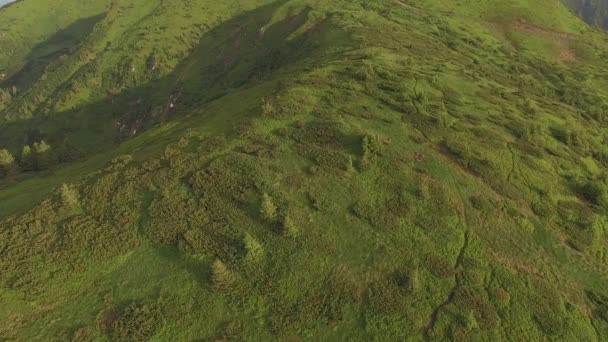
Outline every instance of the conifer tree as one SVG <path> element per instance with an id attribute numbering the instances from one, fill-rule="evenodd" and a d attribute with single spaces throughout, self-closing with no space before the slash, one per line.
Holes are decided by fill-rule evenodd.
<path id="1" fill-rule="evenodd" d="M 348 156 L 348 158 L 346 166 L 346 171 L 349 172 L 354 172 L 355 170 L 352 156 Z"/>
<path id="2" fill-rule="evenodd" d="M 9 104 L 11 101 L 12 97 L 9 91 L 8 90 L 0 89 L 0 108 L 2 108 Z"/>
<path id="3" fill-rule="evenodd" d="M 376 161 L 377 157 L 381 154 L 382 146 L 381 142 L 378 136 L 374 135 L 366 135 L 364 138 L 362 143 L 363 155 L 361 162 L 361 166 L 365 168 L 369 168 Z"/>
<path id="4" fill-rule="evenodd" d="M 262 257 L 264 252 L 263 247 L 250 233 L 246 233 L 244 240 L 245 246 L 247 253 L 247 261 L 252 262 L 258 261 Z"/>
<path id="5" fill-rule="evenodd" d="M 34 168 L 37 170 L 44 170 L 48 168 L 51 164 L 51 146 L 43 140 L 39 142 L 35 142 L 33 145 L 33 152 Z"/>
<path id="6" fill-rule="evenodd" d="M 22 150 L 20 160 L 20 164 L 22 169 L 26 171 L 30 171 L 34 169 L 34 163 L 31 148 L 29 145 L 25 145 Z"/>
<path id="7" fill-rule="evenodd" d="M 277 208 L 274 204 L 272 198 L 266 193 L 264 193 L 263 196 L 262 200 L 262 204 L 260 212 L 264 220 L 271 222 L 275 220 L 277 215 Z"/>
<path id="8" fill-rule="evenodd" d="M 215 289 L 219 291 L 223 291 L 231 289 L 235 287 L 237 283 L 237 277 L 220 259 L 216 259 L 212 265 L 212 275 L 211 273 L 212 280 L 212 284 Z"/>
<path id="9" fill-rule="evenodd" d="M 71 186 L 64 183 L 61 187 L 60 190 L 61 204 L 66 208 L 72 209 L 77 207 L 79 204 L 78 194 L 76 190 Z"/>
<path id="10" fill-rule="evenodd" d="M 0 149 L 0 166 L 5 166 L 10 165 L 14 163 L 14 158 L 10 152 L 8 150 L 4 149 Z"/>
<path id="11" fill-rule="evenodd" d="M 16 167 L 15 160 L 11 153 L 8 150 L 4 149 L 0 149 L 0 177 L 5 177 L 12 174 L 16 171 Z"/>
<path id="12" fill-rule="evenodd" d="M 295 223 L 289 214 L 288 214 L 284 217 L 283 224 L 283 234 L 286 236 L 291 237 L 295 237 L 299 234 L 299 230 Z"/>

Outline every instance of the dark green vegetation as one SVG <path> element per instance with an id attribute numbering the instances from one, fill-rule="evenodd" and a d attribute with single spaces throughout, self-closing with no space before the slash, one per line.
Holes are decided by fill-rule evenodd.
<path id="1" fill-rule="evenodd" d="M 203 0 L 139 1 L 69 1 L 25 0 L 0 10 L 0 67 L 4 73 L 0 135 L 0 221 L 0 339 L 89 341 L 196 340 L 608 340 L 608 146 L 607 37 L 584 24 L 556 0 L 514 1 L 482 0 L 217 1 Z M 53 16 L 49 8 L 65 11 L 65 16 Z"/>

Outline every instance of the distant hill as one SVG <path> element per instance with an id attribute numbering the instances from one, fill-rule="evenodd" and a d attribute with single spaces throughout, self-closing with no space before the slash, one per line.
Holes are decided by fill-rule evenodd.
<path id="1" fill-rule="evenodd" d="M 601 28 L 608 29 L 608 1 L 604 0 L 563 0 L 572 10 L 579 15 L 587 22 L 593 25 L 596 25 Z"/>

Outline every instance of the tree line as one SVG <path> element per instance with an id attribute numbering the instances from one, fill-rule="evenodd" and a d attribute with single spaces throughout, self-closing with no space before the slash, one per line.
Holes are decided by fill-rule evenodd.
<path id="1" fill-rule="evenodd" d="M 43 140 L 42 140 L 31 145 L 25 145 L 22 150 L 20 155 L 16 157 L 8 150 L 0 147 L 0 178 L 5 178 L 16 175 L 21 172 L 36 171 L 40 171 L 45 170 L 57 162 L 57 156 L 51 148 L 51 146 Z"/>

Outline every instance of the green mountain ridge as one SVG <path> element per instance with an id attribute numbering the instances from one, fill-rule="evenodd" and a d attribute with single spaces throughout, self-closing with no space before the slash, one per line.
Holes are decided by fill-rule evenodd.
<path id="1" fill-rule="evenodd" d="M 0 339 L 27 341 L 268 340 L 604 340 L 608 338 L 608 176 L 606 62 L 608 43 L 606 35 L 581 21 L 559 1 L 431 0 L 324 1 L 320 0 L 246 1 L 173 0 L 73 1 L 23 0 L 0 10 L 0 83 L 0 196 Z"/>

